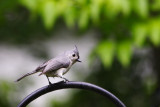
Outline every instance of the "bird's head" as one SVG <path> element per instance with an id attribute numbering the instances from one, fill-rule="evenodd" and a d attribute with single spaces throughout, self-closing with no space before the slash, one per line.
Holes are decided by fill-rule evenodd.
<path id="1" fill-rule="evenodd" d="M 81 62 L 80 58 L 79 60 L 80 56 L 79 58 L 79 52 L 77 46 L 75 45 L 74 49 L 68 52 L 68 56 L 73 63 L 77 62 Z"/>

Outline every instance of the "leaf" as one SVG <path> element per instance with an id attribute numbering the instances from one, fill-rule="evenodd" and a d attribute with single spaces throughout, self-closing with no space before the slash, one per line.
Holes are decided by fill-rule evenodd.
<path id="1" fill-rule="evenodd" d="M 151 6 L 152 8 L 152 10 L 156 11 L 160 9 L 160 0 L 154 0 Z"/>
<path id="2" fill-rule="evenodd" d="M 141 47 L 144 43 L 145 40 L 147 36 L 147 26 L 143 24 L 135 24 L 133 27 L 133 33 L 132 31 L 133 35 L 133 40 L 136 46 Z"/>
<path id="3" fill-rule="evenodd" d="M 37 2 L 39 1 L 35 0 L 19 0 L 20 2 L 21 3 L 27 7 L 30 11 L 35 11 L 37 7 Z"/>
<path id="4" fill-rule="evenodd" d="M 75 10 L 75 9 L 70 7 L 70 8 L 67 9 L 64 14 L 65 21 L 68 27 L 70 28 L 74 26 L 76 17 Z"/>
<path id="5" fill-rule="evenodd" d="M 143 80 L 144 83 L 143 84 L 145 88 L 146 93 L 149 95 L 153 94 L 153 93 L 157 87 L 158 82 L 157 84 L 157 78 L 154 77 L 156 76 L 151 76 L 153 75 L 144 77 L 144 82 Z"/>
<path id="6" fill-rule="evenodd" d="M 134 0 L 133 2 L 133 6 L 135 10 L 136 13 L 143 18 L 146 18 L 148 15 L 149 11 L 148 0 Z"/>
<path id="7" fill-rule="evenodd" d="M 117 56 L 119 60 L 124 67 L 127 67 L 130 63 L 132 51 L 131 46 L 131 42 L 129 41 L 123 41 L 119 43 L 117 47 Z"/>
<path id="8" fill-rule="evenodd" d="M 108 41 L 104 41 L 100 43 L 97 48 L 97 53 L 100 57 L 100 59 L 101 59 L 103 64 L 104 64 L 105 67 L 111 67 L 111 65 L 113 61 L 114 53 L 115 49 L 115 45 L 114 42 Z"/>
<path id="9" fill-rule="evenodd" d="M 100 17 L 100 13 L 101 9 L 102 0 L 92 0 L 90 7 L 91 13 L 91 17 L 94 23 L 98 23 Z"/>
<path id="10" fill-rule="evenodd" d="M 56 13 L 58 16 L 63 15 L 63 14 L 66 10 L 67 9 L 68 9 L 67 5 L 68 6 L 70 2 L 68 2 L 65 0 L 66 1 L 62 0 L 64 1 L 56 1 Z"/>
<path id="11" fill-rule="evenodd" d="M 81 30 L 82 29 L 83 29 L 87 27 L 89 22 L 89 9 L 84 7 L 80 12 L 79 21 L 78 19 L 78 24 Z"/>
<path id="12" fill-rule="evenodd" d="M 150 22 L 149 27 L 149 31 L 150 35 L 149 36 L 154 45 L 158 46 L 160 43 L 160 21 L 158 20 L 154 20 Z"/>
<path id="13" fill-rule="evenodd" d="M 105 0 L 105 3 L 106 7 L 105 5 L 106 15 L 110 18 L 111 18 L 115 17 L 118 13 L 119 11 L 120 13 L 121 7 L 121 1 L 119 0 Z"/>
<path id="14" fill-rule="evenodd" d="M 56 9 L 56 5 L 54 1 L 44 1 L 42 5 L 41 10 L 42 11 L 41 14 L 44 21 L 44 24 L 47 29 L 51 29 L 52 25 L 53 26 L 57 16 Z"/>
<path id="15" fill-rule="evenodd" d="M 130 0 L 121 0 L 121 6 L 122 12 L 125 16 L 129 15 L 129 14 L 131 10 L 131 5 L 130 7 L 131 3 L 130 5 Z"/>

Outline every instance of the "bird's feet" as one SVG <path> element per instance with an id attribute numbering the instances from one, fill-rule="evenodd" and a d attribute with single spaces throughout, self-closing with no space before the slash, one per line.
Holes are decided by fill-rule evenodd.
<path id="1" fill-rule="evenodd" d="M 56 76 L 59 77 L 63 79 L 65 83 L 66 82 L 69 82 L 69 80 L 62 76 L 58 75 Z"/>
<path id="2" fill-rule="evenodd" d="M 63 78 L 64 80 L 64 82 L 69 82 L 69 80 L 65 78 Z"/>
<path id="3" fill-rule="evenodd" d="M 49 85 L 51 85 L 52 84 L 49 80 Z"/>

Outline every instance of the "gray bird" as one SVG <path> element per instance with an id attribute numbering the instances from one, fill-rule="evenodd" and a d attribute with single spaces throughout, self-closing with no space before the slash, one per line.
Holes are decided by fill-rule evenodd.
<path id="1" fill-rule="evenodd" d="M 59 77 L 65 80 L 65 81 L 69 81 L 67 79 L 62 76 L 67 73 L 73 64 L 77 62 L 82 62 L 78 59 L 80 58 L 79 56 L 79 52 L 76 46 L 75 47 L 73 50 L 67 51 L 60 55 L 54 58 L 49 60 L 49 61 L 44 62 L 42 65 L 38 66 L 35 70 L 24 75 L 15 81 L 17 82 L 24 78 L 24 77 L 34 74 L 38 72 L 42 72 L 39 75 L 39 76 L 45 74 L 47 78 L 50 85 L 52 83 L 50 82 L 48 77 Z"/>

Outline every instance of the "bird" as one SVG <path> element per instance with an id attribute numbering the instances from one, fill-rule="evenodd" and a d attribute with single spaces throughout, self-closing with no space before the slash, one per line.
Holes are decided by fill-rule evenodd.
<path id="1" fill-rule="evenodd" d="M 65 82 L 70 81 L 63 76 L 63 75 L 67 73 L 70 70 L 71 66 L 77 62 L 81 62 L 78 49 L 76 45 L 75 45 L 74 49 L 70 50 L 67 51 L 62 54 L 47 61 L 40 65 L 34 70 L 33 71 L 26 74 L 17 79 L 16 82 L 17 82 L 26 77 L 33 74 L 40 72 L 39 76 L 44 75 L 46 76 L 50 86 L 51 83 L 52 84 L 49 79 L 49 77 L 54 77 L 52 78 L 57 77 L 62 78 Z"/>

